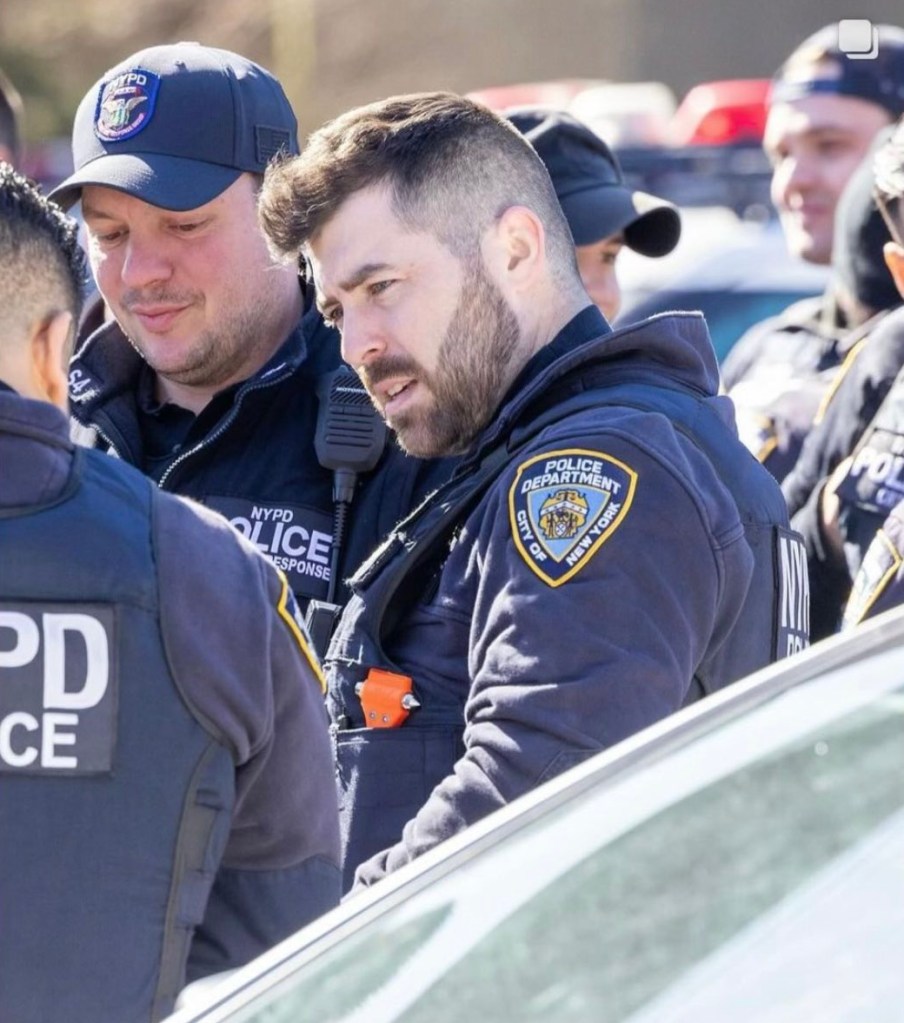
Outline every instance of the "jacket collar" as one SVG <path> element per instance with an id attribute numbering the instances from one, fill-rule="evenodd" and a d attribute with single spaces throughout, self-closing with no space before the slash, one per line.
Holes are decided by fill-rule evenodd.
<path id="1" fill-rule="evenodd" d="M 667 377 L 677 386 L 691 389 L 706 397 L 718 395 L 719 367 L 703 316 L 698 312 L 670 312 L 660 314 L 616 330 L 606 330 L 594 336 L 587 337 L 587 329 L 593 321 L 584 309 L 548 345 L 555 357 L 543 365 L 538 372 L 531 372 L 531 362 L 527 364 L 504 402 L 475 444 L 467 461 L 508 434 L 533 402 L 556 382 L 571 374 L 579 375 L 581 367 L 593 364 L 617 363 L 621 367 L 630 364 L 632 371 L 641 375 L 650 373 L 657 381 Z M 599 316 L 604 329 L 606 320 Z"/>

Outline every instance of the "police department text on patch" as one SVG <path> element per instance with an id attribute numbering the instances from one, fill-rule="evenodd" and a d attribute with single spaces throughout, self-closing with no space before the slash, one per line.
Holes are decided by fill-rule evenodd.
<path id="1" fill-rule="evenodd" d="M 583 568 L 624 520 L 634 496 L 638 474 L 624 463 L 602 452 L 579 449 L 566 449 L 538 455 L 521 464 L 509 492 L 509 510 L 514 541 L 521 555 L 534 572 L 550 586 L 560 586 Z"/>

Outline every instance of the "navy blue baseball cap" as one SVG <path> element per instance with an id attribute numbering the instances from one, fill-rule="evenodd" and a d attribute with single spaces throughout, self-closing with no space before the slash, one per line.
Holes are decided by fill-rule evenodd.
<path id="1" fill-rule="evenodd" d="M 243 172 L 262 173 L 275 153 L 298 154 L 297 122 L 288 99 L 276 78 L 257 64 L 234 53 L 188 41 L 143 49 L 111 69 L 84 97 L 76 113 L 72 142 L 74 173 L 49 193 L 65 209 L 79 201 L 82 185 L 100 185 L 120 190 L 156 206 L 177 211 L 191 210 L 209 202 L 237 180 Z"/>
<path id="2" fill-rule="evenodd" d="M 810 94 L 827 94 L 859 98 L 883 107 L 894 119 L 904 113 L 904 29 L 893 25 L 881 24 L 875 26 L 875 52 L 857 56 L 842 50 L 839 23 L 833 23 L 822 28 L 806 39 L 793 51 L 773 78 L 768 104 L 794 101 Z"/>
<path id="3" fill-rule="evenodd" d="M 625 182 L 618 162 L 604 140 L 585 124 L 567 112 L 547 107 L 516 107 L 503 111 L 504 115 L 529 141 L 546 166 L 576 245 L 590 245 L 621 233 L 628 247 L 645 256 L 663 256 L 675 248 L 681 233 L 680 215 L 675 206 L 667 201 L 630 188 Z"/>

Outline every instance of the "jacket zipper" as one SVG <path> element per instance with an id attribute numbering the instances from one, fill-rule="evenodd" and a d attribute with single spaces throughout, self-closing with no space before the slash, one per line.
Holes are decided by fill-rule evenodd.
<path id="1" fill-rule="evenodd" d="M 167 485 L 176 469 L 189 459 L 214 443 L 229 429 L 238 415 L 245 397 L 253 391 L 265 389 L 283 381 L 293 372 L 289 362 L 283 365 L 284 372 L 277 374 L 276 369 L 268 379 L 250 384 L 239 392 L 233 405 L 228 415 L 219 425 L 214 432 L 203 438 L 190 450 L 182 453 L 169 465 L 160 478 L 158 485 L 161 489 L 169 489 Z"/>

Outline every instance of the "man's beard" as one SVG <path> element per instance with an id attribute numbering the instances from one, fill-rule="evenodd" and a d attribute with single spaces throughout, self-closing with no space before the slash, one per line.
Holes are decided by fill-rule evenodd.
<path id="1" fill-rule="evenodd" d="M 437 369 L 428 375 L 413 358 L 391 356 L 367 367 L 362 375 L 368 387 L 392 375 L 410 375 L 433 396 L 431 400 L 410 411 L 404 409 L 389 421 L 406 453 L 419 457 L 432 457 L 462 453 L 490 421 L 516 371 L 511 364 L 521 338 L 517 319 L 498 288 L 480 263 L 466 275 L 458 303 L 437 354 Z"/>

